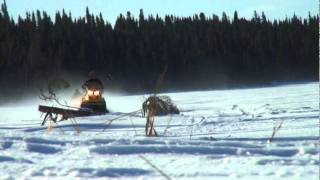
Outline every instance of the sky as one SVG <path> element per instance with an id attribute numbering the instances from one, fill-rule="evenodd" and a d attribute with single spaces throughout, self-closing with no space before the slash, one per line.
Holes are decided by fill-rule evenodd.
<path id="1" fill-rule="evenodd" d="M 318 0 L 6 0 L 10 15 L 16 20 L 18 16 L 25 17 L 26 12 L 34 11 L 38 9 L 42 11 L 46 11 L 52 18 L 57 11 L 62 11 L 63 8 L 67 13 L 70 12 L 74 18 L 85 15 L 85 10 L 87 6 L 92 14 L 97 14 L 102 13 L 104 19 L 113 24 L 120 13 L 125 14 L 129 10 L 133 16 L 137 18 L 140 9 L 143 9 L 145 16 L 149 14 L 157 14 L 162 17 L 167 14 L 172 14 L 178 16 L 191 16 L 197 13 L 203 12 L 208 16 L 215 14 L 221 17 L 222 12 L 226 12 L 228 16 L 233 17 L 234 12 L 236 9 L 240 17 L 251 18 L 255 9 L 259 14 L 263 11 L 269 20 L 280 19 L 284 19 L 286 16 L 291 17 L 294 13 L 298 16 L 307 17 L 309 12 L 313 15 L 319 14 L 319 7 Z"/>

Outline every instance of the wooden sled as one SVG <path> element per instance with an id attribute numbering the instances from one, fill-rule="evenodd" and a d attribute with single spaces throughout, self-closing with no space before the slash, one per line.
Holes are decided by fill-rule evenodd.
<path id="1" fill-rule="evenodd" d="M 62 121 L 67 120 L 70 118 L 81 117 L 88 116 L 103 115 L 109 112 L 108 110 L 104 111 L 94 111 L 91 109 L 85 108 L 81 108 L 76 110 L 72 109 L 66 109 L 62 108 L 54 107 L 39 105 L 38 109 L 40 112 L 45 113 L 45 114 L 42 124 L 41 122 L 41 126 L 46 125 L 44 124 L 48 121 L 46 120 L 52 121 L 55 123 Z"/>

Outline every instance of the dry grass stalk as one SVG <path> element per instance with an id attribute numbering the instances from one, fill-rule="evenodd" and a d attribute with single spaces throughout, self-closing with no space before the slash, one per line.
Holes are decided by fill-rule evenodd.
<path id="1" fill-rule="evenodd" d="M 47 132 L 51 132 L 54 126 L 55 125 L 51 122 L 53 121 L 50 121 L 47 129 Z"/>
<path id="2" fill-rule="evenodd" d="M 148 112 L 147 117 L 145 129 L 145 132 L 146 136 L 157 136 L 157 133 L 154 128 L 154 110 L 151 108 Z"/>
<path id="3" fill-rule="evenodd" d="M 164 77 L 167 71 L 167 64 L 164 68 L 163 72 L 160 74 L 157 80 L 154 91 L 154 95 L 156 95 L 160 89 L 160 87 L 161 87 L 163 83 Z"/>
<path id="4" fill-rule="evenodd" d="M 131 122 L 133 128 L 136 136 L 137 136 L 137 132 L 133 121 L 130 115 L 129 118 Z"/>
<path id="5" fill-rule="evenodd" d="M 79 135 L 81 132 L 81 130 L 77 123 L 75 119 L 71 118 L 70 120 L 73 126 L 74 130 L 76 130 L 76 131 Z"/>
<path id="6" fill-rule="evenodd" d="M 148 159 L 141 155 L 138 156 L 142 159 L 153 168 L 162 175 L 162 176 L 168 180 L 172 180 L 172 178 L 165 173 L 163 172 L 165 171 L 163 171 L 159 168 L 150 162 Z"/>
<path id="7" fill-rule="evenodd" d="M 170 119 L 169 119 L 166 127 L 163 133 L 163 136 L 165 136 L 167 132 L 170 127 L 170 124 L 172 120 L 172 115 L 170 115 Z"/>
<path id="8" fill-rule="evenodd" d="M 273 129 L 273 131 L 271 136 L 268 140 L 267 142 L 270 143 L 272 142 L 276 134 L 281 128 L 284 121 L 283 119 L 280 124 L 278 126 L 274 126 Z"/>
<path id="9" fill-rule="evenodd" d="M 190 141 L 193 135 L 193 126 L 192 124 L 191 130 L 189 136 Z"/>
<path id="10" fill-rule="evenodd" d="M 104 124 L 107 124 L 105 128 L 104 127 L 103 132 L 111 125 L 113 121 L 117 120 L 124 117 L 133 115 L 141 112 L 143 110 L 141 109 L 128 113 L 126 113 L 115 118 L 109 120 Z"/>
<path id="11" fill-rule="evenodd" d="M 55 123 L 58 127 L 58 128 L 62 134 L 65 134 L 64 130 L 60 127 L 60 126 L 57 122 Z"/>

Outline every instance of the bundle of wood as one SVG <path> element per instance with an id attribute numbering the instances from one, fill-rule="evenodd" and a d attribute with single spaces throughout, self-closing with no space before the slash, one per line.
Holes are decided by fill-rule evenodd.
<path id="1" fill-rule="evenodd" d="M 179 114 L 180 112 L 176 105 L 174 104 L 169 96 L 157 96 L 153 95 L 153 96 L 148 97 L 146 101 L 144 101 L 142 106 L 143 112 L 143 116 L 147 115 L 149 113 L 147 112 L 152 112 L 152 114 L 156 116 L 159 115 L 175 114 Z"/>

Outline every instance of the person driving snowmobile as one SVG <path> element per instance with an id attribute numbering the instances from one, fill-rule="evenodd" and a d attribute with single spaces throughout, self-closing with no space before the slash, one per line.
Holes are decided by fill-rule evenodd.
<path id="1" fill-rule="evenodd" d="M 102 91 L 104 88 L 104 87 L 100 79 L 97 78 L 95 71 L 91 71 L 89 74 L 89 78 L 82 86 L 83 89 L 94 89 Z"/>

